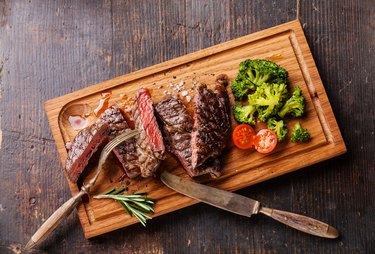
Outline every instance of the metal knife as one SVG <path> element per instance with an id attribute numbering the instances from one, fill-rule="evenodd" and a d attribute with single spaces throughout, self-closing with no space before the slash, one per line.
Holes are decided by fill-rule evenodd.
<path id="1" fill-rule="evenodd" d="M 161 174 L 161 181 L 167 186 L 175 191 L 184 195 L 230 212 L 248 217 L 250 217 L 254 214 L 261 213 L 291 227 L 306 233 L 317 236 L 327 238 L 337 238 L 339 235 L 338 231 L 333 227 L 323 222 L 301 215 L 269 208 L 262 206 L 260 202 L 247 197 L 201 184 L 176 176 L 166 171 Z"/>

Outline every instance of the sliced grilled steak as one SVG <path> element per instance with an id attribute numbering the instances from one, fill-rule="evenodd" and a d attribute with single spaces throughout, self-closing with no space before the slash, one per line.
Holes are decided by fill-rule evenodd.
<path id="1" fill-rule="evenodd" d="M 155 110 L 159 119 L 160 119 L 163 125 L 163 132 L 167 146 L 168 151 L 174 154 L 179 160 L 184 168 L 191 177 L 207 174 L 209 173 L 214 176 L 218 176 L 217 172 L 220 172 L 221 167 L 219 159 L 211 159 L 199 167 L 193 170 L 191 163 L 192 148 L 191 147 L 191 133 L 193 130 L 193 120 L 182 101 L 176 98 L 170 97 L 160 102 L 155 106 Z"/>
<path id="2" fill-rule="evenodd" d="M 216 157 L 221 154 L 226 145 L 227 138 L 230 132 L 230 125 L 229 110 L 228 108 L 229 102 L 227 93 L 223 83 L 218 81 L 214 91 L 207 89 L 207 86 L 203 84 L 198 87 L 196 95 L 194 99 L 195 105 L 194 123 L 191 141 L 192 151 L 192 168 L 196 169 L 201 165 L 209 158 Z"/>
<path id="3" fill-rule="evenodd" d="M 211 174 L 209 175 L 213 178 L 219 177 L 221 175 L 221 171 L 222 167 L 220 159 L 217 157 L 210 157 L 201 165 L 196 168 L 191 170 L 191 173 L 188 174 L 194 177 L 202 175 Z"/>
<path id="4" fill-rule="evenodd" d="M 125 171 L 126 175 L 130 178 L 134 178 L 140 175 L 141 172 L 137 147 L 136 142 L 137 144 L 137 139 L 134 137 L 128 140 L 127 140 L 116 147 L 113 151 L 116 156 L 122 165 Z"/>
<path id="5" fill-rule="evenodd" d="M 140 170 L 139 166 L 138 153 L 136 147 L 136 139 L 135 137 L 125 141 L 112 150 L 122 165 L 124 170 L 126 174 L 129 178 L 134 178 L 140 175 Z M 100 117 L 97 122 L 103 121 L 109 123 L 109 139 L 111 140 L 122 133 L 127 132 L 131 130 L 126 120 L 117 105 L 113 105 L 104 112 Z"/>
<path id="6" fill-rule="evenodd" d="M 101 144 L 109 139 L 111 140 L 129 128 L 127 123 L 117 105 L 114 105 L 104 111 L 94 124 L 80 131 L 73 140 L 71 147 L 68 153 L 65 169 L 69 178 L 72 182 L 76 182 L 86 166 L 87 166 L 89 160 Z"/>
<path id="7" fill-rule="evenodd" d="M 141 133 L 137 137 L 137 149 L 139 162 L 139 166 L 141 170 L 142 177 L 147 177 L 153 175 L 157 169 L 160 163 L 165 157 L 165 147 L 163 142 L 163 138 L 154 115 L 154 110 L 152 102 L 150 92 L 146 89 L 140 89 L 137 93 L 133 107 L 133 117 L 135 124 L 136 129 Z"/>
<path id="8" fill-rule="evenodd" d="M 121 163 L 128 177 L 133 178 L 141 174 L 145 177 L 151 176 L 164 158 L 165 149 L 162 136 L 154 116 L 154 111 L 150 94 L 147 89 L 140 89 L 137 94 L 133 109 L 133 117 L 136 127 L 141 133 L 137 136 L 125 141 L 113 150 L 116 156 Z M 74 139 L 68 154 L 65 169 L 69 178 L 72 182 L 76 182 L 94 153 L 102 143 L 109 139 L 110 140 L 123 133 L 130 130 L 129 126 L 117 105 L 113 105 L 102 114 L 94 124 L 80 131 Z"/>
<path id="9" fill-rule="evenodd" d="M 115 104 L 110 107 L 103 112 L 100 116 L 96 122 L 96 124 L 105 122 L 109 124 L 109 129 L 108 136 L 110 140 L 114 139 L 115 137 L 123 133 L 126 129 L 130 129 L 123 115 L 117 105 Z"/>
<path id="10" fill-rule="evenodd" d="M 155 110 L 159 119 L 160 119 L 163 124 L 163 132 L 167 146 L 168 151 L 174 154 L 180 161 L 187 172 L 191 172 L 191 134 L 193 126 L 193 118 L 189 115 L 185 106 L 181 100 L 171 97 L 160 102 L 155 106 Z"/>
<path id="11" fill-rule="evenodd" d="M 68 152 L 65 168 L 66 173 L 68 177 L 71 181 L 75 183 L 84 169 L 87 165 L 89 160 L 95 152 L 104 141 L 107 137 L 108 127 L 108 123 L 104 122 L 99 122 L 83 129 L 78 133 L 72 142 L 70 149 Z"/>

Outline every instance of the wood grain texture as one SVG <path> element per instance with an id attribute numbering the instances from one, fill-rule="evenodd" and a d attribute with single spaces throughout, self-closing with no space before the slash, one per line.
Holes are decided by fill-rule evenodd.
<path id="1" fill-rule="evenodd" d="M 295 19 L 297 1 L 229 1 L 137 1 L 42 1 L 0 0 L 0 128 L 2 135 L 0 154 L 0 253 L 17 253 L 44 220 L 70 196 L 43 108 L 44 101 L 93 84 L 210 46 Z M 345 155 L 239 191 L 240 194 L 255 198 L 275 208 L 309 215 L 333 225 L 340 229 L 341 237 L 337 240 L 329 241 L 305 235 L 262 217 L 242 218 L 203 204 L 196 205 L 155 219 L 145 229 L 139 224 L 86 241 L 75 213 L 37 253 L 248 253 L 292 253 L 296 252 L 317 253 L 374 253 L 375 224 L 372 216 L 375 211 L 374 176 L 374 94 L 375 64 L 374 60 L 375 36 L 375 7 L 372 0 L 357 1 L 345 0 L 341 1 L 301 0 L 300 18 L 310 47 L 348 150 Z"/>
<path id="2" fill-rule="evenodd" d="M 63 166 L 67 156 L 65 144 L 72 141 L 78 132 L 72 128 L 68 120 L 71 115 L 83 115 L 89 113 L 96 107 L 103 91 L 111 91 L 110 105 L 116 103 L 121 107 L 121 98 L 124 94 L 130 98 L 134 98 L 136 92 L 140 87 L 149 88 L 154 104 L 165 97 L 163 91 L 173 91 L 168 84 L 183 81 L 189 92 L 194 81 L 201 82 L 213 86 L 215 78 L 222 73 L 228 74 L 229 80 L 234 80 L 237 74 L 239 63 L 249 58 L 271 58 L 277 56 L 274 60 L 288 71 L 290 86 L 300 86 L 306 99 L 306 116 L 300 119 L 291 121 L 288 126 L 292 128 L 296 121 L 300 121 L 303 126 L 307 126 L 313 137 L 307 144 L 281 143 L 273 154 L 267 156 L 247 150 L 232 149 L 233 144 L 229 146 L 223 160 L 223 173 L 221 177 L 207 183 L 213 186 L 233 191 L 301 168 L 343 154 L 346 149 L 315 65 L 299 22 L 294 21 L 199 51 L 94 85 L 78 91 L 47 101 L 45 106 L 49 121 Z M 106 200 L 91 199 L 78 208 L 78 213 L 86 237 L 90 238 L 137 222 L 136 218 L 130 218 L 117 203 Z M 157 200 L 153 218 L 196 203 L 196 201 L 183 197 L 166 187 L 153 177 L 146 179 L 128 179 L 129 192 L 146 192 Z M 112 161 L 111 168 L 101 175 L 91 192 L 92 196 L 122 184 L 115 181 L 124 173 Z M 161 166 L 162 169 L 187 177 L 186 173 L 173 157 L 169 156 Z M 68 182 L 73 195 L 79 192 L 79 185 Z M 96 171 L 88 166 L 85 172 L 89 172 L 87 178 L 93 177 Z M 189 93 L 193 98 L 195 92 Z M 237 124 L 233 120 L 232 127 Z M 229 91 L 229 97 L 233 97 Z M 164 86 L 163 90 L 158 88 Z"/>

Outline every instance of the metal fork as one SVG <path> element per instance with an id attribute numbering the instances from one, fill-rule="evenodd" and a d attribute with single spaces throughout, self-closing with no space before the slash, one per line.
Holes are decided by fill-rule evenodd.
<path id="1" fill-rule="evenodd" d="M 96 171 L 96 174 L 85 184 L 81 188 L 80 192 L 67 201 L 54 212 L 42 225 L 35 233 L 31 238 L 25 247 L 25 250 L 30 250 L 38 245 L 50 235 L 53 231 L 73 210 L 81 202 L 81 198 L 84 194 L 88 194 L 90 189 L 95 183 L 97 179 L 101 172 L 103 164 L 104 164 L 108 156 L 114 148 L 126 140 L 138 134 L 138 130 L 132 130 L 132 131 L 119 135 L 105 146 L 100 155 L 100 157 Z"/>

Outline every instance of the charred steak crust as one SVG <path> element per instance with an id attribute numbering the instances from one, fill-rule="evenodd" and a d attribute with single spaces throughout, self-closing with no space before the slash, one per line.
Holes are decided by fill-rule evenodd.
<path id="1" fill-rule="evenodd" d="M 191 161 L 192 152 L 191 141 L 191 133 L 193 130 L 193 119 L 189 114 L 185 106 L 181 100 L 173 97 L 170 97 L 158 103 L 155 107 L 156 115 L 162 124 L 163 128 L 162 128 L 168 151 L 175 155 L 179 160 L 186 171 L 192 178 L 201 175 L 210 174 L 214 177 L 219 177 L 221 169 L 221 164 L 219 158 L 210 158 L 200 166 L 194 169 L 192 168 Z"/>
<path id="2" fill-rule="evenodd" d="M 126 174 L 129 178 L 134 178 L 140 175 L 141 172 L 136 143 L 137 143 L 137 139 L 134 137 L 130 139 L 125 141 L 116 147 L 113 151 L 117 158 L 120 162 L 121 163 Z M 125 130 L 130 132 L 130 129 Z"/>
<path id="3" fill-rule="evenodd" d="M 133 108 L 133 114 L 132 114 L 135 124 L 136 129 L 140 132 L 137 138 L 137 142 L 136 142 L 139 161 L 139 165 L 141 172 L 142 177 L 147 177 L 152 176 L 159 166 L 161 161 L 165 159 L 165 148 L 162 135 L 154 115 L 154 110 L 152 102 L 150 92 L 146 89 L 141 89 L 137 92 Z"/>
<path id="4" fill-rule="evenodd" d="M 209 174 L 212 178 L 216 178 L 220 176 L 222 167 L 220 159 L 217 157 L 213 157 L 209 158 L 201 165 L 195 169 L 194 170 L 194 176 L 197 176 Z"/>
<path id="5" fill-rule="evenodd" d="M 197 93 L 194 99 L 195 105 L 194 123 L 191 142 L 192 150 L 192 167 L 195 169 L 204 163 L 209 158 L 219 156 L 226 145 L 226 142 L 230 132 L 230 122 L 228 106 L 229 102 L 228 96 L 225 87 L 221 84 L 216 85 L 215 91 L 209 90 L 205 84 L 201 84 L 197 89 Z"/>
<path id="6" fill-rule="evenodd" d="M 193 120 L 181 100 L 171 98 L 158 104 L 155 109 L 163 124 L 163 132 L 167 139 L 169 151 L 175 154 L 191 177 L 209 173 L 215 177 L 220 175 L 221 164 L 218 158 L 225 146 L 226 139 L 230 130 L 230 125 L 227 93 L 222 83 L 217 85 L 214 92 L 210 90 L 204 85 L 198 86 L 198 93 L 195 99 L 195 114 Z M 131 179 L 141 174 L 144 178 L 154 174 L 161 162 L 165 157 L 165 148 L 162 135 L 154 115 L 154 110 L 150 94 L 147 89 L 140 89 L 137 93 L 133 107 L 133 118 L 135 122 L 135 127 L 140 131 L 139 135 L 126 141 L 114 149 L 114 153 L 122 164 L 126 173 Z M 113 105 L 104 112 L 94 124 L 80 131 L 74 139 L 68 154 L 65 167 L 68 177 L 72 182 L 76 182 L 96 150 L 107 139 L 111 140 L 121 133 L 131 130 L 117 105 Z"/>
<path id="7" fill-rule="evenodd" d="M 170 97 L 156 104 L 155 108 L 156 114 L 162 123 L 163 127 L 163 132 L 167 146 L 168 151 L 174 154 L 180 161 L 185 170 L 190 174 L 191 172 L 191 135 L 193 124 L 193 118 L 189 115 L 185 106 L 181 100 L 176 98 Z"/>
<path id="8" fill-rule="evenodd" d="M 110 107 L 103 112 L 100 116 L 96 122 L 96 124 L 103 122 L 109 123 L 108 124 L 109 129 L 108 136 L 110 140 L 111 140 L 115 138 L 117 136 L 121 134 L 127 129 L 129 129 L 129 127 L 125 119 L 118 106 L 115 104 Z"/>
<path id="9" fill-rule="evenodd" d="M 113 150 L 114 153 L 121 163 L 128 177 L 133 178 L 141 174 L 144 177 L 151 176 L 155 171 L 164 157 L 165 149 L 162 136 L 156 121 L 150 94 L 147 89 L 140 89 L 137 94 L 133 109 L 133 117 L 136 127 L 141 133 L 137 136 L 125 141 Z M 67 175 L 72 182 L 76 182 L 94 153 L 102 143 L 109 139 L 110 140 L 121 134 L 130 130 L 129 126 L 121 111 L 116 104 L 107 109 L 103 113 L 94 124 L 82 130 L 77 134 L 72 143 L 71 148 L 68 152 L 65 168 Z"/>
<path id="10" fill-rule="evenodd" d="M 65 168 L 66 173 L 70 181 L 76 183 L 80 175 L 88 164 L 89 160 L 95 152 L 104 141 L 107 137 L 108 127 L 108 123 L 104 122 L 99 122 L 87 127 L 83 129 L 77 134 L 72 142 L 71 148 L 68 152 Z"/>
<path id="11" fill-rule="evenodd" d="M 136 146 L 136 138 L 132 138 L 125 141 L 113 149 L 113 153 L 115 154 L 117 158 L 120 162 L 126 174 L 130 178 L 134 178 L 140 175 L 140 170 L 137 151 Z M 100 117 L 97 122 L 107 122 L 109 125 L 109 139 L 111 140 L 117 136 L 125 132 L 129 132 L 131 130 L 128 124 L 121 111 L 117 105 L 113 105 L 104 112 Z"/>

